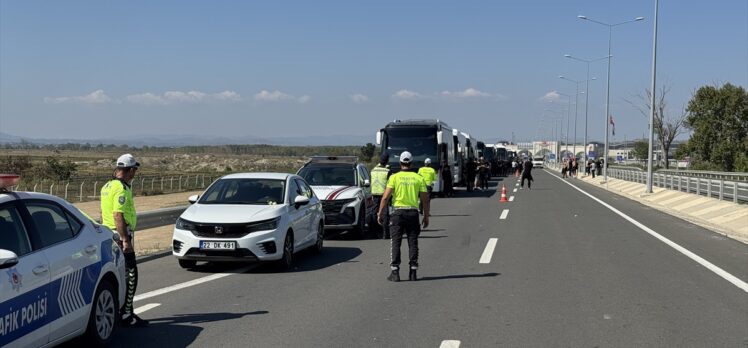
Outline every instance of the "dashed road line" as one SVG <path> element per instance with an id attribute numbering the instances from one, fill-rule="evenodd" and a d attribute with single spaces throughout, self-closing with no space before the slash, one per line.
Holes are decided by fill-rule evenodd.
<path id="1" fill-rule="evenodd" d="M 458 340 L 445 340 L 441 342 L 440 348 L 459 348 L 461 342 Z"/>
<path id="2" fill-rule="evenodd" d="M 514 201 L 515 196 L 510 196 L 509 200 L 510 202 Z"/>
<path id="3" fill-rule="evenodd" d="M 555 175 L 552 175 L 556 178 L 596 201 L 616 214 L 620 216 L 645 232 L 693 260 L 716 274 L 744 291 L 748 293 L 748 283 L 725 271 L 719 267 L 706 260 L 656 232 L 650 228 L 646 226 L 596 197 Z"/>
<path id="4" fill-rule="evenodd" d="M 243 273 L 257 267 L 257 265 L 252 265 L 233 270 L 233 271 L 225 273 L 219 273 L 211 275 L 185 282 L 178 284 L 155 290 L 135 296 L 134 301 L 139 301 L 143 300 L 168 293 L 201 284 L 237 274 Z"/>
<path id="5" fill-rule="evenodd" d="M 509 211 L 509 209 L 504 209 L 501 214 L 500 216 L 500 220 L 501 218 L 502 220 L 507 218 Z"/>
<path id="6" fill-rule="evenodd" d="M 139 315 L 147 311 L 157 307 L 161 305 L 160 303 L 151 303 L 134 309 L 134 313 L 138 315 Z"/>
<path id="7" fill-rule="evenodd" d="M 494 251 L 498 240 L 498 238 L 490 238 L 480 258 L 479 263 L 482 264 L 489 264 L 491 260 Z"/>
<path id="8" fill-rule="evenodd" d="M 513 188 L 513 192 L 516 193 L 518 189 L 516 187 L 514 190 Z"/>

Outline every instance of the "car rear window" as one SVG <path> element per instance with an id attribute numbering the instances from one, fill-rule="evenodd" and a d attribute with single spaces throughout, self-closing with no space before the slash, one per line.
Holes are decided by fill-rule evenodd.
<path id="1" fill-rule="evenodd" d="M 306 182 L 313 186 L 356 186 L 356 172 L 351 165 L 312 165 L 303 168 L 300 170 L 298 175 L 304 178 Z"/>

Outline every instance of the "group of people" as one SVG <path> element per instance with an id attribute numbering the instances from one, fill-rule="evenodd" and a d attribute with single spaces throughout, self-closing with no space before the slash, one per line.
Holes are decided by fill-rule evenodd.
<path id="1" fill-rule="evenodd" d="M 480 157 L 479 159 L 468 160 L 466 164 L 467 180 L 467 191 L 473 191 L 474 189 L 481 190 L 488 190 L 488 182 L 491 176 L 491 166 L 489 162 L 484 159 L 484 157 Z"/>
<path id="2" fill-rule="evenodd" d="M 563 178 L 573 178 L 577 177 L 577 173 L 579 166 L 578 160 L 575 158 L 568 159 L 564 159 L 561 170 Z M 585 176 L 590 175 L 594 178 L 598 175 L 602 175 L 602 171 L 604 160 L 600 158 L 596 159 L 598 160 L 588 159 L 585 165 Z"/>

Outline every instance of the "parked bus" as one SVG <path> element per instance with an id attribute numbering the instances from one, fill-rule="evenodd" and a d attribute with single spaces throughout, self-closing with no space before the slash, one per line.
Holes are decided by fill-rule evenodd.
<path id="1" fill-rule="evenodd" d="M 382 152 L 388 154 L 390 170 L 394 173 L 400 170 L 399 157 L 403 151 L 409 151 L 413 156 L 412 169 L 417 170 L 424 165 L 424 160 L 429 157 L 432 162 L 432 167 L 437 170 L 437 177 L 433 187 L 433 193 L 444 193 L 443 182 L 441 172 L 441 164 L 445 161 L 452 166 L 453 182 L 457 185 L 460 172 L 455 170 L 461 170 L 462 164 L 459 151 L 460 147 L 455 141 L 455 130 L 445 123 L 438 120 L 424 120 L 412 119 L 410 120 L 396 120 L 388 124 L 377 132 L 376 143 L 381 146 Z"/>

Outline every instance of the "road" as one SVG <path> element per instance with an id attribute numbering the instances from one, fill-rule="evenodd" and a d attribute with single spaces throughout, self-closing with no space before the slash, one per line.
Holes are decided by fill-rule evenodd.
<path id="1" fill-rule="evenodd" d="M 328 240 L 322 256 L 302 255 L 293 271 L 283 273 L 266 266 L 208 265 L 194 271 L 181 270 L 171 256 L 142 263 L 139 267 L 141 277 L 136 306 L 153 325 L 143 329 L 122 329 L 115 339 L 115 347 L 440 347 L 660 347 L 748 347 L 748 288 L 741 288 L 748 279 L 748 246 L 637 203 L 572 179 L 568 181 L 548 172 L 536 169 L 534 188 L 514 191 L 516 178 L 495 181 L 488 192 L 461 192 L 454 198 L 433 200 L 432 226 L 421 234 L 421 265 L 419 282 L 388 283 L 389 241 L 379 240 L 355 240 L 341 236 Z M 569 184 L 597 198 L 664 238 L 659 239 Z M 496 185 L 505 185 L 512 202 L 500 203 Z M 701 263 L 683 253 L 683 249 L 702 259 Z"/>

